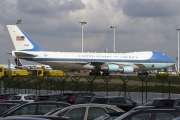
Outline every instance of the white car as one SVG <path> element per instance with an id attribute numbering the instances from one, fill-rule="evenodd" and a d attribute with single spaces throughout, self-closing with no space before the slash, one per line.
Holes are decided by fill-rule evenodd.
<path id="1" fill-rule="evenodd" d="M 16 95 L 10 96 L 12 97 L 8 100 L 16 100 L 21 101 L 34 102 L 34 100 L 38 97 L 36 95 L 32 94 L 20 94 Z"/>
<path id="2" fill-rule="evenodd" d="M 73 120 L 75 119 L 78 120 L 93 120 L 105 114 L 110 113 L 115 113 L 120 112 L 124 113 L 124 110 L 121 109 L 114 105 L 100 104 L 86 103 L 88 104 L 78 104 L 69 106 L 61 109 L 62 108 L 46 113 L 48 114 L 44 114 L 47 115 L 58 116 L 69 117 Z"/>

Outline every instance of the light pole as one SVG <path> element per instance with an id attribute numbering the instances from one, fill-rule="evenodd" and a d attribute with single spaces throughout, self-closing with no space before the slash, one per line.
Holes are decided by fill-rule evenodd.
<path id="1" fill-rule="evenodd" d="M 180 54 L 179 49 L 179 31 L 180 29 L 175 29 L 178 30 L 178 56 L 177 60 L 178 64 L 178 68 L 177 69 L 179 75 L 179 52 Z"/>
<path id="2" fill-rule="evenodd" d="M 114 30 L 114 38 L 113 49 L 114 49 L 113 52 L 115 53 L 116 52 L 115 47 L 115 28 L 117 28 L 117 26 L 112 26 L 109 28 L 113 28 Z"/>
<path id="3" fill-rule="evenodd" d="M 88 22 L 79 22 L 82 26 L 82 54 L 83 52 L 83 24 L 86 24 Z"/>

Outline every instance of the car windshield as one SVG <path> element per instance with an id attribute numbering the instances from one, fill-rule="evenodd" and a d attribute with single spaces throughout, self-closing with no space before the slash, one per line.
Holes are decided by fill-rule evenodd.
<path id="1" fill-rule="evenodd" d="M 64 100 L 68 101 L 70 96 L 73 94 L 63 94 L 63 96 L 61 96 L 60 95 L 59 100 Z"/>
<path id="2" fill-rule="evenodd" d="M 78 97 L 76 101 L 75 100 L 75 104 L 77 104 L 82 103 L 80 104 L 85 103 L 89 103 L 91 98 L 89 97 Z"/>
<path id="3" fill-rule="evenodd" d="M 97 98 L 92 101 L 90 102 L 93 103 L 106 104 L 108 103 L 108 99 L 104 98 Z"/>
<path id="4" fill-rule="evenodd" d="M 151 100 L 147 101 L 147 102 L 142 105 L 144 106 L 155 106 L 158 101 L 159 100 Z"/>
<path id="5" fill-rule="evenodd" d="M 13 96 L 12 95 L 11 100 L 20 100 L 21 98 L 21 96 Z"/>
<path id="6" fill-rule="evenodd" d="M 38 99 L 44 101 L 42 100 L 47 100 L 51 97 L 49 96 L 39 96 Z"/>

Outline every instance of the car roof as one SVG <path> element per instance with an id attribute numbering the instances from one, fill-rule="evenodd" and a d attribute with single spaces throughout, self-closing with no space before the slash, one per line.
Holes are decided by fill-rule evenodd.
<path id="1" fill-rule="evenodd" d="M 20 116 L 18 117 L 24 117 L 37 118 L 42 118 L 50 120 L 69 120 L 69 117 L 60 116 L 56 116 L 44 115 L 17 115 L 16 117 Z"/>
<path id="2" fill-rule="evenodd" d="M 63 94 L 46 94 L 42 95 L 37 96 L 39 97 L 44 96 L 61 96 Z"/>
<path id="3" fill-rule="evenodd" d="M 66 107 L 66 108 L 70 108 L 83 107 L 111 107 L 121 109 L 119 108 L 115 105 L 101 104 L 91 103 L 87 103 L 85 104 L 77 104 Z M 123 111 L 123 110 L 122 109 L 122 111 Z"/>
<path id="4" fill-rule="evenodd" d="M 6 103 L 27 103 L 27 101 L 17 100 L 6 100 L 4 101 L 0 101 L 1 104 L 1 102 Z"/>
<path id="5" fill-rule="evenodd" d="M 121 98 L 127 98 L 123 96 L 103 96 L 103 98 L 118 98 L 116 97 Z"/>
<path id="6" fill-rule="evenodd" d="M 60 103 L 64 104 L 71 105 L 71 104 L 63 102 L 59 102 L 51 101 L 43 101 L 39 102 L 35 102 L 27 103 L 28 104 L 42 104 L 40 103 L 44 104 L 55 103 L 60 104 Z"/>
<path id="7" fill-rule="evenodd" d="M 115 105 L 101 104 L 85 103 L 87 104 L 77 104 L 62 108 L 59 112 L 61 112 L 65 111 L 69 109 L 73 109 L 83 107 L 87 108 L 91 107 L 95 107 L 98 108 L 96 107 L 107 108 L 112 109 L 116 111 L 117 112 L 126 112 L 120 108 L 119 108 Z"/>
<path id="8" fill-rule="evenodd" d="M 63 95 L 70 94 L 94 94 L 96 93 L 84 92 L 66 92 L 68 93 L 63 93 Z"/>
<path id="9" fill-rule="evenodd" d="M 19 95 L 23 96 L 28 95 L 36 95 L 34 94 L 16 94 Z"/>
<path id="10" fill-rule="evenodd" d="M 180 98 L 151 98 L 153 99 L 149 99 L 152 100 L 180 100 Z"/>
<path id="11" fill-rule="evenodd" d="M 26 117 L 18 116 L 20 117 L 14 116 L 7 116 L 9 117 L 1 118 L 0 119 L 3 120 L 49 120 L 51 119 L 42 118 L 38 118 Z"/>
<path id="12" fill-rule="evenodd" d="M 19 103 L 6 102 L 0 102 L 0 104 L 5 105 L 15 105 Z"/>
<path id="13" fill-rule="evenodd" d="M 143 111 L 156 111 L 154 110 L 158 111 L 156 110 L 161 111 L 168 111 L 166 110 L 174 111 L 175 110 L 180 111 L 180 109 L 176 108 L 178 109 L 174 108 L 166 108 L 152 107 L 144 107 L 146 108 L 138 109 L 134 109 L 130 110 L 130 112 Z"/>

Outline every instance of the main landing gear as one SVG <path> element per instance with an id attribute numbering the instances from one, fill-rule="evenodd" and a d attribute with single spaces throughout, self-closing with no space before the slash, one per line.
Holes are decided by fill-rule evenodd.
<path id="1" fill-rule="evenodd" d="M 99 71 L 95 72 L 96 71 L 92 71 L 88 74 L 90 75 L 101 76 L 101 75 L 104 76 L 109 76 L 110 74 L 111 73 L 107 72 L 102 71 L 104 72 Z"/>

